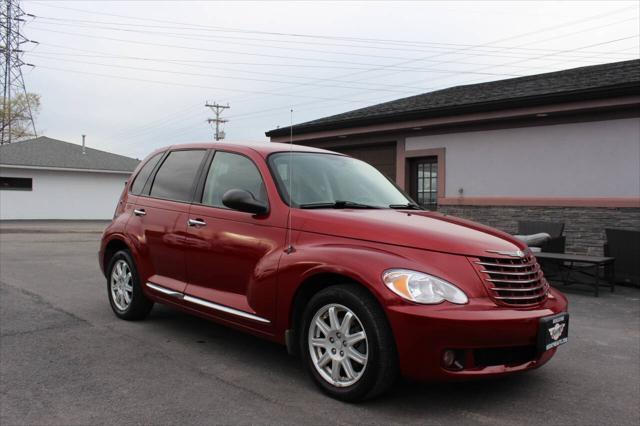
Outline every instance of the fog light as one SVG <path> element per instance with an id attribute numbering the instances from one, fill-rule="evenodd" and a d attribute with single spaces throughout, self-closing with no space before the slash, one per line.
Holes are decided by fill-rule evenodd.
<path id="1" fill-rule="evenodd" d="M 454 364 L 456 360 L 456 355 L 455 351 L 449 349 L 444 351 L 442 359 L 443 366 L 446 368 L 451 368 Z"/>

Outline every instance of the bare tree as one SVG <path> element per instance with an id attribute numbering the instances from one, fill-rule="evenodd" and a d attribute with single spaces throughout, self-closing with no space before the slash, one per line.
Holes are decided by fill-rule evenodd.
<path id="1" fill-rule="evenodd" d="M 4 136 L 10 131 L 12 141 L 16 141 L 29 138 L 36 136 L 32 120 L 38 113 L 40 108 L 40 95 L 32 93 L 25 94 L 17 94 L 5 105 L 3 104 L 0 113 L 2 120 L 0 130 Z"/>

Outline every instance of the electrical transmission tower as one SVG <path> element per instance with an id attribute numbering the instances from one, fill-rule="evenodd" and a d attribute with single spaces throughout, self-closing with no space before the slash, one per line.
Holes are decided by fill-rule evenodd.
<path id="1" fill-rule="evenodd" d="M 214 137 L 216 141 L 221 140 L 225 138 L 225 132 L 220 129 L 220 125 L 224 123 L 228 122 L 228 120 L 219 118 L 224 110 L 230 108 L 229 104 L 225 105 L 220 105 L 214 102 L 213 105 L 206 101 L 205 106 L 211 109 L 215 113 L 215 118 L 211 118 L 206 121 L 209 123 L 215 123 L 215 135 Z"/>
<path id="2" fill-rule="evenodd" d="M 19 0 L 0 0 L 0 54 L 2 55 L 3 89 L 1 135 L 0 144 L 12 143 L 12 102 L 17 94 L 25 94 L 25 111 L 19 113 L 29 120 L 35 136 L 36 128 L 23 77 L 22 66 L 34 66 L 23 62 L 22 57 L 22 45 L 31 41 L 21 34 L 21 26 L 25 21 L 25 17 L 35 17 L 26 13 L 20 8 Z"/>

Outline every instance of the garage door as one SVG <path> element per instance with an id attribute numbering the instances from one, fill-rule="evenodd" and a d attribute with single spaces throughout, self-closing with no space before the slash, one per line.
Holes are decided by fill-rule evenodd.
<path id="1" fill-rule="evenodd" d="M 328 149 L 348 155 L 366 162 L 372 165 L 392 180 L 395 181 L 396 173 L 396 148 L 395 143 L 362 146 L 342 147 L 333 147 Z"/>

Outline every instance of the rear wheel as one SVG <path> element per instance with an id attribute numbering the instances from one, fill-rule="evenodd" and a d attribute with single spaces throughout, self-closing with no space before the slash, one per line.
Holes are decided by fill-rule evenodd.
<path id="1" fill-rule="evenodd" d="M 300 351 L 303 355 L 307 369 L 318 386 L 332 397 L 347 401 L 356 401 L 374 397 L 383 392 L 391 386 L 397 375 L 397 357 L 393 337 L 384 313 L 373 296 L 361 287 L 349 284 L 342 286 L 333 286 L 321 291 L 310 300 L 303 315 L 303 326 L 300 333 Z"/>
<path id="2" fill-rule="evenodd" d="M 114 312 L 119 318 L 127 320 L 137 320 L 144 319 L 148 314 L 153 306 L 153 302 L 143 294 L 138 274 L 132 257 L 128 250 L 121 250 L 114 254 L 107 269 L 107 273 L 108 295 L 111 307 Z"/>

